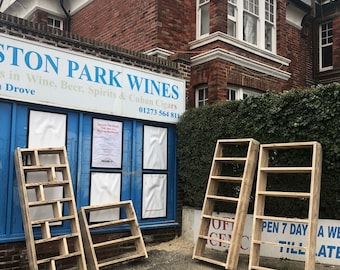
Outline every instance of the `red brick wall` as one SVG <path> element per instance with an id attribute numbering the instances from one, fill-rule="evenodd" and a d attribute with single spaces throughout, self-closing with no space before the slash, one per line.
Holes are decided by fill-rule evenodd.
<path id="1" fill-rule="evenodd" d="M 340 15 L 333 19 L 333 65 L 334 69 L 340 69 Z"/>
<path id="2" fill-rule="evenodd" d="M 157 0 L 152 0 L 148 1 L 142 0 L 138 1 L 134 0 L 125 0 L 124 2 L 117 0 L 94 0 L 93 2 L 72 16 L 71 25 L 71 31 L 80 35 L 120 46 L 128 49 L 141 50 L 154 46 L 157 42 Z"/>
<path id="3" fill-rule="evenodd" d="M 90 4 L 76 14 L 72 15 L 71 28 L 71 32 L 123 47 L 131 50 L 142 51 L 156 47 L 160 47 L 168 50 L 177 51 L 184 51 L 188 49 L 188 43 L 192 38 L 192 24 L 195 20 L 195 5 L 194 1 L 186 0 L 176 0 L 172 1 L 158 0 L 125 0 L 123 5 L 120 0 L 95 0 Z"/>

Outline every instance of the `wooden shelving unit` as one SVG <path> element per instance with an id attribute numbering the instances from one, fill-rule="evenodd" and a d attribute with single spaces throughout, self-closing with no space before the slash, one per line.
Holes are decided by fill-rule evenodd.
<path id="1" fill-rule="evenodd" d="M 84 241 L 86 256 L 87 254 L 89 270 L 97 270 L 103 267 L 139 258 L 146 258 L 148 257 L 143 238 L 139 226 L 132 202 L 129 200 L 115 203 L 82 207 L 79 211 L 79 215 L 80 225 Z M 99 229 L 112 227 L 126 225 L 130 228 L 130 235 L 121 238 L 110 240 L 104 240 L 94 243 L 93 240 L 92 233 Z M 89 222 L 89 215 L 94 212 L 99 211 L 113 209 L 117 209 L 118 207 L 125 217 L 119 219 L 102 222 L 98 222 L 91 224 Z M 130 250 L 122 255 L 112 257 L 113 251 L 111 256 L 99 259 L 98 258 L 102 248 L 113 248 L 126 245 L 131 247 L 131 243 L 133 247 L 133 251 Z"/>
<path id="2" fill-rule="evenodd" d="M 322 146 L 317 142 L 295 142 L 292 143 L 263 144 L 260 148 L 257 182 L 252 234 L 251 247 L 249 261 L 249 270 L 256 269 L 272 269 L 260 266 L 260 251 L 261 245 L 270 245 L 280 247 L 286 247 L 283 244 L 261 240 L 262 230 L 262 222 L 268 220 L 275 221 L 294 222 L 308 225 L 307 234 L 307 246 L 303 247 L 295 247 L 305 251 L 305 270 L 315 270 L 315 264 L 316 240 L 319 210 L 320 192 L 321 173 L 322 167 Z M 268 197 L 287 198 L 292 198 L 308 200 L 308 218 L 289 218 L 265 215 L 265 202 Z M 268 185 L 268 176 L 272 174 L 306 174 L 310 175 L 310 191 L 295 191 L 269 190 Z M 295 167 L 282 165 L 278 166 L 270 166 L 270 151 L 295 151 L 298 149 L 310 149 L 311 157 L 310 155 L 311 164 L 307 166 L 299 166 Z"/>
<path id="3" fill-rule="evenodd" d="M 228 269 L 236 270 L 238 264 L 241 242 L 245 220 L 249 204 L 249 200 L 257 162 L 259 147 L 259 142 L 253 139 L 224 139 L 217 141 L 208 182 L 202 210 L 201 223 L 198 238 L 194 249 L 193 258 L 224 267 Z M 231 240 L 229 241 L 208 236 L 210 225 L 213 220 L 219 220 L 223 222 L 234 223 Z M 212 241 L 222 243 L 229 246 L 226 260 L 222 261 L 207 256 L 205 252 L 207 241 Z M 236 207 L 234 219 L 221 217 L 214 215 L 215 204 L 216 202 L 228 204 L 232 204 Z M 238 194 L 228 195 L 220 192 L 220 188 L 225 184 L 236 185 Z M 232 171 L 239 171 L 236 175 Z"/>
<path id="4" fill-rule="evenodd" d="M 25 231 L 27 251 L 30 269 L 34 270 L 43 269 L 69 269 L 71 265 L 77 269 L 83 270 L 87 270 L 78 219 L 74 196 L 66 150 L 64 146 L 60 148 L 28 149 L 17 148 L 15 151 L 15 158 L 16 172 L 22 212 L 24 231 Z M 52 217 L 33 220 L 30 212 L 33 208 L 46 207 L 50 207 Z M 51 231 L 53 223 L 57 223 L 60 225 L 65 223 L 70 224 L 71 231 L 66 234 L 53 235 Z M 62 189 L 62 198 L 48 198 L 47 193 L 53 189 Z M 28 175 L 36 175 L 37 180 L 32 181 L 28 181 Z M 33 232 L 33 227 L 39 229 L 40 227 L 40 233 L 37 233 L 35 238 Z M 27 192 L 33 193 L 35 198 L 33 201 Z M 52 164 L 45 161 L 47 160 L 53 160 Z M 36 237 L 41 234 L 41 238 Z"/>

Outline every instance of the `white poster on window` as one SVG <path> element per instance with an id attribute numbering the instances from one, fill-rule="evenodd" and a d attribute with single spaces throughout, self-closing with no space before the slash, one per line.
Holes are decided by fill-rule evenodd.
<path id="1" fill-rule="evenodd" d="M 92 166 L 102 168 L 121 168 L 122 152 L 122 122 L 98 119 L 93 119 L 93 131 L 92 154 Z"/>
<path id="2" fill-rule="evenodd" d="M 92 172 L 91 175 L 90 205 L 99 205 L 116 202 L 120 202 L 121 188 L 121 173 L 112 173 Z M 119 219 L 119 208 L 113 209 L 94 211 L 90 213 L 90 222 L 99 222 L 115 220 Z"/>
<path id="3" fill-rule="evenodd" d="M 60 147 L 64 146 L 66 141 L 66 124 L 67 122 L 66 115 L 62 114 L 38 111 L 31 110 L 29 116 L 28 146 L 30 148 L 37 148 Z M 47 218 L 53 218 L 54 214 L 52 206 L 37 206 L 39 207 L 30 208 L 31 220 L 37 220 Z M 46 200 L 59 199 L 63 197 L 63 188 L 61 187 L 44 188 L 44 195 Z M 48 181 L 47 172 L 31 172 L 27 174 L 27 182 L 41 182 Z M 44 165 L 51 164 L 56 164 L 60 163 L 59 156 L 57 155 L 45 155 L 40 159 L 40 164 Z M 37 201 L 35 190 L 28 190 L 28 201 Z M 62 174 L 57 172 L 56 174 L 57 180 L 63 180 Z M 58 222 L 53 224 L 56 225 L 61 224 Z M 62 210 L 62 206 L 60 206 L 60 213 Z"/>
<path id="4" fill-rule="evenodd" d="M 142 202 L 142 218 L 153 218 L 164 217 L 166 216 L 167 188 L 167 174 L 143 174 L 143 192 L 142 197 L 143 195 Z"/>
<path id="5" fill-rule="evenodd" d="M 167 170 L 167 128 L 156 127 L 152 126 L 144 126 L 144 131 L 143 154 L 143 169 Z"/>

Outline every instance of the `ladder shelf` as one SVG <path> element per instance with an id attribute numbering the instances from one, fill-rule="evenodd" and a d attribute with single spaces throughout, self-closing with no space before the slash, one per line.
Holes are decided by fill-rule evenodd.
<path id="1" fill-rule="evenodd" d="M 88 260 L 88 267 L 92 270 L 97 270 L 103 267 L 139 258 L 146 258 L 148 257 L 144 242 L 133 206 L 132 201 L 129 200 L 101 205 L 85 206 L 78 211 L 81 230 L 83 237 L 85 246 L 85 250 Z M 122 225 L 127 224 L 130 229 L 130 235 L 118 238 L 118 239 L 94 241 L 91 233 L 99 229 Z M 108 210 L 111 209 L 119 209 L 126 217 L 113 220 L 91 223 L 89 220 L 89 216 L 97 211 Z M 113 256 L 114 251 L 112 249 L 121 245 L 133 249 L 133 251 L 119 256 Z M 99 257 L 102 248 L 111 248 L 110 256 L 103 256 Z"/>
<path id="2" fill-rule="evenodd" d="M 300 255 L 305 255 L 305 270 L 315 270 L 316 241 L 320 195 L 320 189 L 322 162 L 322 151 L 321 144 L 317 142 L 295 142 L 293 143 L 284 143 L 264 144 L 260 146 L 258 171 L 253 221 L 253 227 L 249 260 L 249 270 L 258 269 L 273 269 L 260 266 L 260 253 L 261 245 L 267 245 L 276 246 L 282 248 L 293 248 L 303 250 Z M 266 241 L 262 240 L 262 222 L 265 220 L 280 222 L 292 222 L 305 224 L 307 226 L 306 239 L 307 246 L 288 245 L 284 243 Z M 281 200 L 295 199 L 300 200 L 305 200 L 308 204 L 308 209 L 307 218 L 303 218 L 281 217 L 288 213 L 280 213 L 280 216 L 270 215 L 266 215 L 265 211 L 266 197 L 274 197 Z M 275 174 L 276 178 L 280 174 L 285 174 L 285 181 L 288 174 L 295 174 L 294 182 L 297 178 L 302 180 L 308 191 L 302 191 L 298 188 L 294 186 L 289 187 L 289 190 L 275 190 L 269 183 L 271 174 Z M 289 166 L 280 163 L 291 163 L 289 157 L 295 154 L 302 149 L 303 163 L 312 163 L 307 166 L 303 164 L 299 166 Z M 280 150 L 287 157 L 279 161 Z M 274 165 L 275 161 L 281 165 Z"/>
<path id="3" fill-rule="evenodd" d="M 87 270 L 79 224 L 75 202 L 67 155 L 65 146 L 57 148 L 17 148 L 15 151 L 15 163 L 22 214 L 23 223 L 26 239 L 27 252 L 30 269 L 34 270 L 45 269 L 66 269 L 70 267 L 75 267 L 80 270 Z M 51 228 L 55 223 L 64 225 L 65 221 L 70 228 L 71 232 L 66 234 L 56 235 L 52 235 Z M 34 237 L 33 228 L 40 229 L 41 233 L 41 238 L 37 239 Z M 54 197 L 56 193 L 58 196 Z M 35 209 L 35 216 L 33 213 Z"/>
<path id="4" fill-rule="evenodd" d="M 236 270 L 238 264 L 242 234 L 243 234 L 245 220 L 248 208 L 250 195 L 256 167 L 259 148 L 259 142 L 253 139 L 222 139 L 217 141 L 216 145 L 202 210 L 201 221 L 198 238 L 196 242 L 193 254 L 193 259 L 195 259 L 222 266 L 226 269 Z M 209 236 L 209 230 L 210 224 L 215 220 L 234 224 L 230 240 L 220 239 Z M 207 241 L 210 241 L 222 244 L 228 247 L 228 254 L 225 261 L 217 260 L 206 255 L 206 247 Z M 235 209 L 235 218 L 229 218 L 217 216 L 214 212 L 216 203 L 231 204 Z"/>

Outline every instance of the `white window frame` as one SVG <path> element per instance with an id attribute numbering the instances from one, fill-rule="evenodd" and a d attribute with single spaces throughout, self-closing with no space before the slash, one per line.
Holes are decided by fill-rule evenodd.
<path id="1" fill-rule="evenodd" d="M 236 21 L 236 36 L 235 38 L 245 43 L 276 54 L 276 50 L 277 46 L 276 41 L 276 15 L 277 5 L 276 0 L 241 0 L 233 1 L 229 0 L 228 3 L 236 6 L 236 18 L 230 17 L 232 18 L 227 18 L 231 20 Z M 257 19 L 256 30 L 257 28 L 256 39 L 254 42 L 248 42 L 244 40 L 243 34 L 244 14 L 248 14 L 252 16 Z M 272 31 L 271 50 L 266 49 L 266 40 L 265 35 L 266 31 L 266 24 L 270 23 L 272 26 Z M 248 1 L 249 6 L 247 11 L 245 4 L 245 1 Z M 268 10 L 271 16 L 266 18 L 266 13 L 268 16 Z M 270 9 L 267 8 L 270 7 Z"/>
<path id="2" fill-rule="evenodd" d="M 325 71 L 333 69 L 333 59 L 332 60 L 332 65 L 323 67 L 323 63 L 322 65 L 323 59 L 323 49 L 330 46 L 331 48 L 332 50 L 333 48 L 333 33 L 330 35 L 329 35 L 322 30 L 322 26 L 325 25 L 331 24 L 331 28 L 328 28 L 327 27 L 327 32 L 331 29 L 332 31 L 333 32 L 333 25 L 332 21 L 328 21 L 320 24 L 319 29 L 319 70 L 321 71 Z M 322 44 L 325 39 L 329 40 L 331 37 L 331 42 L 327 41 L 326 42 L 328 43 Z M 324 32 L 326 35 L 325 37 L 321 36 L 323 35 Z M 333 57 L 333 53 L 332 52 L 332 57 Z"/>
<path id="3" fill-rule="evenodd" d="M 207 105 L 208 105 L 208 86 L 206 85 L 200 85 L 195 91 L 195 106 L 196 108 L 201 107 Z M 200 95 L 200 92 L 203 92 L 203 99 L 199 99 Z"/>
<path id="4" fill-rule="evenodd" d="M 196 14 L 197 14 L 196 28 L 196 32 L 197 38 L 198 38 L 210 35 L 209 34 L 209 30 L 210 24 L 209 19 L 210 21 L 210 16 L 208 16 L 208 21 L 203 22 L 204 19 L 202 15 L 202 8 L 207 5 L 208 5 L 208 8 L 210 4 L 210 0 L 197 0 L 197 10 Z M 208 32 L 206 33 L 202 33 L 202 27 L 203 23 L 208 25 Z M 210 11 L 210 8 L 209 9 Z"/>
<path id="5" fill-rule="evenodd" d="M 238 33 L 237 32 L 237 13 L 237 0 L 228 0 L 228 16 L 227 21 L 228 25 L 227 28 L 228 34 L 236 38 Z M 234 28 L 235 33 L 233 36 L 229 31 L 229 21 L 235 25 L 235 30 Z M 231 14 L 230 11 L 232 7 L 234 11 L 234 14 Z"/>
<path id="6" fill-rule="evenodd" d="M 228 85 L 227 88 L 227 95 L 226 97 L 227 101 L 236 100 L 242 100 L 249 96 L 258 96 L 262 94 L 262 92 L 254 89 L 243 87 L 242 87 L 235 85 Z M 233 99 L 231 99 L 231 91 L 234 92 L 235 98 Z"/>
<path id="7" fill-rule="evenodd" d="M 63 20 L 59 18 L 51 16 L 48 16 L 47 19 L 48 20 L 52 20 L 53 22 L 53 24 L 49 24 L 49 22 L 47 21 L 47 25 L 53 28 L 54 28 L 58 29 L 63 30 Z M 57 20 L 60 24 L 60 27 L 57 27 L 56 24 Z"/>

